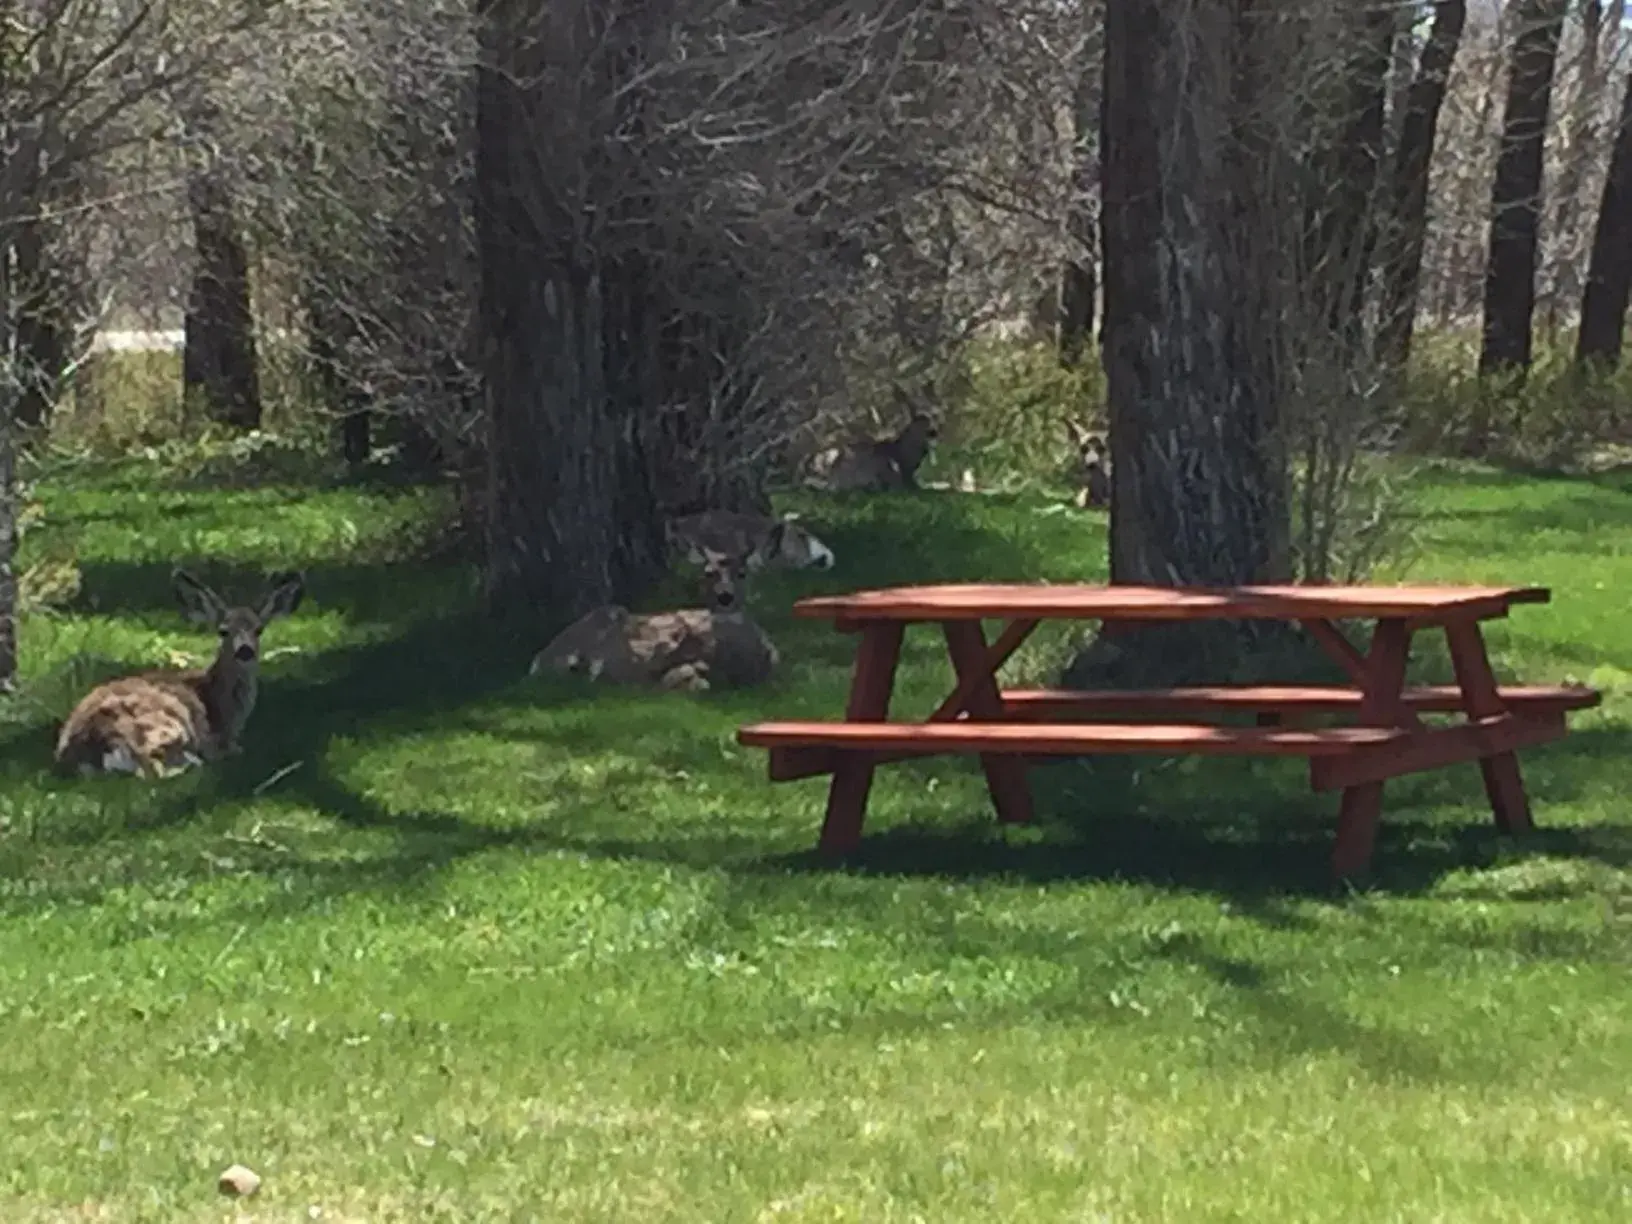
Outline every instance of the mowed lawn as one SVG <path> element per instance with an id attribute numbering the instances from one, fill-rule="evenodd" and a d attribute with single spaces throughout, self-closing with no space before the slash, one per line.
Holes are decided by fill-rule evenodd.
<path id="1" fill-rule="evenodd" d="M 796 594 L 908 580 L 1103 577 L 1104 518 L 1029 501 L 930 492 L 871 500 L 795 500 L 841 557 L 832 574 L 771 576 L 753 595 L 787 662 L 773 688 L 739 695 L 619 695 L 524 678 L 540 631 L 481 620 L 475 572 L 433 547 L 439 492 L 380 486 L 187 486 L 131 464 L 46 479 L 28 557 L 77 555 L 84 586 L 72 604 L 24 624 L 26 684 L 0 723 L 0 1220 L 519 1221 L 1617 1221 L 1632 1217 L 1632 479 L 1537 480 L 1449 466 L 1415 478 L 1418 554 L 1407 578 L 1548 584 L 1555 598 L 1492 627 L 1498 671 L 1527 681 L 1588 680 L 1606 689 L 1604 708 L 1572 717 L 1572 736 L 1523 757 L 1541 830 L 1518 845 L 1494 834 L 1474 766 L 1390 785 L 1374 889 L 1345 897 L 1324 884 L 1336 797 L 1310 795 L 1301 763 L 1105 759 L 1038 770 L 1039 826 L 999 831 L 971 760 L 890 767 L 875 786 L 867 849 L 850 869 L 825 868 L 811 854 L 825 793 L 820 781 L 772 787 L 762 754 L 735 746 L 735 726 L 759 716 L 833 716 L 842 706 L 852 640 L 786 614 Z M 308 603 L 268 632 L 262 694 L 241 759 L 173 780 L 57 781 L 47 773 L 54 725 L 85 685 L 119 667 L 206 655 L 214 636 L 182 624 L 168 587 L 177 560 L 245 595 L 268 570 L 304 566 Z M 949 683 L 938 637 L 909 631 L 904 708 L 927 708 Z M 266 1179 L 254 1200 L 223 1201 L 215 1175 L 239 1161 Z M 1070 644 L 1056 631 L 1014 665 L 1042 677 Z"/>

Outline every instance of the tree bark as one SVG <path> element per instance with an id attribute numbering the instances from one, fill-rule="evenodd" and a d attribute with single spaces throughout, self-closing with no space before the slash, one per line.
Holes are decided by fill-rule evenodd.
<path id="1" fill-rule="evenodd" d="M 1318 158 L 1318 184 L 1313 195 L 1308 236 L 1314 247 L 1307 255 L 1303 277 L 1306 285 L 1324 305 L 1329 332 L 1343 344 L 1339 359 L 1351 364 L 1362 356 L 1365 336 L 1365 294 L 1378 238 L 1371 205 L 1383 157 L 1386 97 L 1395 23 L 1392 9 L 1375 6 L 1358 8 L 1340 27 L 1333 105 L 1336 113 L 1311 115 L 1312 126 L 1325 148 Z"/>
<path id="2" fill-rule="evenodd" d="M 249 285 L 248 258 L 227 185 L 212 167 L 195 172 L 189 184 L 189 202 L 192 215 L 196 263 L 184 319 L 185 335 L 183 365 L 184 395 L 201 397 L 212 420 L 246 432 L 260 427 L 262 413 Z"/>
<path id="3" fill-rule="evenodd" d="M 1592 363 L 1613 368 L 1620 362 L 1628 300 L 1632 287 L 1632 78 L 1623 93 L 1611 160 L 1602 193 L 1582 303 L 1576 354 L 1577 367 L 1584 368 Z"/>
<path id="4" fill-rule="evenodd" d="M 1070 368 L 1079 366 L 1092 341 L 1095 319 L 1096 296 L 1098 288 L 1095 264 L 1092 255 L 1087 255 L 1068 262 L 1063 269 L 1060 290 L 1059 331 L 1059 350 L 1062 364 Z M 1083 222 L 1089 227 L 1094 226 L 1091 214 Z"/>
<path id="5" fill-rule="evenodd" d="M 326 405 L 338 418 L 338 434 L 342 456 L 349 465 L 357 466 L 367 462 L 372 446 L 372 427 L 368 388 L 358 385 L 345 368 L 344 355 L 348 340 L 354 333 L 352 326 L 317 275 L 307 274 L 303 297 L 308 335 L 308 347 Z"/>
<path id="6" fill-rule="evenodd" d="M 15 569 L 17 523 L 14 420 L 19 389 L 10 357 L 14 342 L 14 306 L 11 276 L 13 235 L 9 219 L 0 211 L 0 691 L 9 691 L 14 683 L 18 662 L 17 616 L 18 590 Z M 0 209 L 7 203 L 0 196 Z"/>
<path id="7" fill-rule="evenodd" d="M 1510 58 L 1502 140 L 1494 176 L 1491 199 L 1491 222 L 1483 303 L 1484 325 L 1479 371 L 1482 376 L 1506 369 L 1527 370 L 1532 359 L 1532 327 L 1543 171 L 1543 151 L 1558 46 L 1568 5 L 1567 0 L 1521 0 L 1516 15 L 1519 26 Z M 1476 454 L 1485 449 L 1489 423 L 1475 421 L 1469 448 Z"/>
<path id="8" fill-rule="evenodd" d="M 1390 230 L 1384 247 L 1382 303 L 1378 345 L 1379 356 L 1389 367 L 1402 368 L 1410 355 L 1426 238 L 1430 171 L 1443 99 L 1466 19 L 1466 0 L 1440 0 L 1405 101 L 1405 113 L 1393 162 L 1390 185 Z"/>
<path id="9" fill-rule="evenodd" d="M 1576 300 L 1581 291 L 1580 276 L 1581 246 L 1577 232 L 1583 207 L 1583 179 L 1596 151 L 1598 126 L 1597 119 L 1606 86 L 1604 47 L 1605 11 L 1601 0 L 1585 0 L 1582 6 L 1582 44 L 1579 59 L 1578 82 L 1572 108 L 1568 143 L 1564 152 L 1551 228 L 1551 275 L 1545 296 L 1544 328 L 1556 333 L 1566 303 Z M 1624 0 L 1616 0 L 1611 4 L 1609 29 L 1618 34 L 1624 14 Z"/>
<path id="10" fill-rule="evenodd" d="M 1276 438 L 1278 394 L 1274 360 L 1281 323 L 1269 295 L 1277 271 L 1254 159 L 1266 154 L 1265 141 L 1244 123 L 1275 79 L 1257 44 L 1274 18 L 1271 5 L 1223 0 L 1126 0 L 1107 11 L 1102 145 L 1105 306 L 1103 346 L 1107 377 L 1113 471 L 1110 569 L 1114 583 L 1237 584 L 1286 578 L 1289 526 L 1284 463 Z"/>
<path id="11" fill-rule="evenodd" d="M 20 382 L 14 422 L 25 429 L 36 429 L 46 424 L 57 401 L 63 374 L 69 359 L 71 327 L 68 315 L 70 289 L 49 248 L 42 222 L 31 220 L 17 225 L 14 247 L 15 269 L 15 348 Z"/>
<path id="12" fill-rule="evenodd" d="M 534 0 L 494 0 L 485 11 L 477 106 L 477 204 L 481 270 L 480 319 L 484 338 L 485 412 L 488 427 L 487 590 L 494 608 L 523 603 L 552 623 L 564 623 L 596 605 L 635 598 L 661 571 L 662 534 L 645 480 L 639 421 L 628 409 L 626 384 L 614 387 L 608 377 L 608 323 L 623 319 L 638 286 L 624 268 L 605 259 L 606 235 L 590 194 L 597 167 L 595 108 L 613 97 L 614 80 L 585 66 L 610 35 L 589 0 L 543 6 Z"/>
<path id="13" fill-rule="evenodd" d="M 1092 200 L 1098 183 L 1100 151 L 1097 138 L 1100 123 L 1103 65 L 1085 61 L 1073 101 L 1074 153 L 1073 196 L 1068 221 L 1069 235 L 1078 252 L 1062 269 L 1059 291 L 1058 345 L 1062 364 L 1075 369 L 1092 341 L 1098 288 L 1097 266 L 1098 227 Z"/>

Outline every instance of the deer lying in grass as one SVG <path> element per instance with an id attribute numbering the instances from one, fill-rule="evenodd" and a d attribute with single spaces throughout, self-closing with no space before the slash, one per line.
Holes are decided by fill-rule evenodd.
<path id="1" fill-rule="evenodd" d="M 1074 421 L 1067 421 L 1067 427 L 1077 452 L 1076 482 L 1078 486 L 1074 499 L 1077 508 L 1109 507 L 1111 492 L 1111 460 L 1106 439 L 1103 434 L 1086 429 Z"/>
<path id="2" fill-rule="evenodd" d="M 917 488 L 916 473 L 926 457 L 939 432 L 933 420 L 920 410 L 914 413 L 905 427 L 892 437 L 852 443 L 821 456 L 820 466 L 826 469 L 826 485 L 834 491 L 873 491 Z"/>
<path id="3" fill-rule="evenodd" d="M 670 520 L 668 529 L 671 545 L 679 554 L 701 565 L 705 551 L 729 557 L 747 557 L 749 569 L 777 566 L 793 569 L 811 567 L 830 570 L 835 562 L 834 554 L 826 544 L 790 516 L 781 518 L 724 510 L 708 510 Z"/>
<path id="4" fill-rule="evenodd" d="M 587 675 L 591 680 L 620 685 L 691 691 L 755 686 L 768 681 L 779 662 L 779 654 L 767 635 L 745 615 L 743 588 L 750 568 L 748 556 L 698 548 L 709 606 L 638 615 L 617 604 L 596 608 L 560 632 L 532 661 L 528 672 L 534 676 L 549 672 Z"/>
<path id="5" fill-rule="evenodd" d="M 240 737 L 256 702 L 261 633 L 272 619 L 295 612 L 303 595 L 303 579 L 295 573 L 280 575 L 258 607 L 228 606 L 215 592 L 179 568 L 172 579 L 187 618 L 217 628 L 221 642 L 209 668 L 157 670 L 116 678 L 93 689 L 81 699 L 61 727 L 55 750 L 55 762 L 61 772 L 141 774 L 150 778 L 240 751 Z"/>

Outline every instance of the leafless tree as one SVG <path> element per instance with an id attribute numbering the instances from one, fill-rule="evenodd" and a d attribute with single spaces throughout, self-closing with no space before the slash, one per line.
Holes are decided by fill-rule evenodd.
<path id="1" fill-rule="evenodd" d="M 1518 28 L 1512 44 L 1501 148 L 1492 185 L 1490 241 L 1484 293 L 1484 335 L 1479 364 L 1481 374 L 1529 366 L 1532 352 L 1532 325 L 1543 179 L 1543 151 L 1550 109 L 1555 62 L 1569 0 L 1519 0 L 1514 12 Z M 1483 446 L 1484 430 L 1476 424 L 1469 445 Z"/>
<path id="2" fill-rule="evenodd" d="M 261 425 L 262 409 L 249 278 L 249 258 L 235 200 L 219 154 L 224 125 L 205 82 L 196 82 L 180 123 L 185 140 L 194 155 L 187 173 L 187 198 L 196 257 L 185 312 L 183 372 L 184 395 L 201 400 L 210 418 L 240 430 L 253 430 Z"/>
<path id="3" fill-rule="evenodd" d="M 1614 45 L 1625 18 L 1625 0 L 1612 0 L 1607 7 L 1599 0 L 1584 0 L 1579 6 L 1579 30 L 1570 78 L 1571 95 L 1559 118 L 1567 120 L 1560 133 L 1556 192 L 1551 193 L 1552 210 L 1544 238 L 1544 322 L 1549 332 L 1557 330 L 1567 309 L 1579 301 L 1584 250 L 1582 216 L 1591 205 L 1586 193 L 1593 165 L 1600 158 L 1600 113 L 1604 110 Z"/>
<path id="4" fill-rule="evenodd" d="M 96 206 L 81 175 L 97 160 L 134 143 L 156 139 L 164 130 L 162 99 L 168 91 L 225 63 L 237 52 L 244 31 L 262 19 L 264 6 L 245 0 L 188 6 L 161 0 L 44 0 L 40 3 L 0 0 L 0 270 L 0 460 L 0 683 L 8 682 L 16 671 L 16 579 L 14 574 L 17 411 L 25 387 L 18 357 L 19 289 L 32 295 L 32 321 L 61 327 L 44 316 L 37 294 L 43 269 L 26 248 L 41 226 L 49 227 L 62 208 L 84 210 Z M 19 239 L 32 274 L 28 285 L 14 283 Z"/>
<path id="5" fill-rule="evenodd" d="M 1403 366 L 1408 356 L 1418 305 L 1418 293 L 1428 221 L 1430 169 L 1434 154 L 1440 114 L 1466 16 L 1466 0 L 1440 0 L 1434 6 L 1433 21 L 1417 59 L 1395 145 L 1389 185 L 1389 218 L 1382 259 L 1383 297 L 1380 309 L 1379 353 L 1387 365 L 1397 368 Z"/>
<path id="6" fill-rule="evenodd" d="M 1068 166 L 1048 98 L 1013 86 L 1027 62 L 1048 63 L 1052 28 L 1038 5 L 1019 14 L 1001 6 L 908 4 L 861 0 L 817 10 L 790 2 L 751 6 L 696 0 L 662 8 L 516 0 L 489 10 L 478 115 L 478 172 L 491 516 L 487 534 L 495 597 L 516 593 L 556 615 L 640 588 L 659 561 L 658 515 L 666 511 L 764 506 L 764 482 L 776 459 L 827 405 L 852 395 L 862 369 L 916 389 L 976 326 L 1019 288 L 1012 243 L 1058 231 Z"/>
<path id="7" fill-rule="evenodd" d="M 1098 287 L 1098 220 L 1096 212 L 1100 166 L 1100 108 L 1103 76 L 1101 31 L 1105 20 L 1103 3 L 1082 4 L 1082 14 L 1086 32 L 1081 53 L 1076 58 L 1079 65 L 1078 79 L 1071 100 L 1074 171 L 1067 227 L 1075 248 L 1063 269 L 1059 291 L 1060 302 L 1058 343 L 1063 362 L 1074 366 L 1081 361 L 1092 337 Z"/>
<path id="8" fill-rule="evenodd" d="M 1591 250 L 1591 258 L 1581 303 L 1576 356 L 1577 366 L 1595 365 L 1614 367 L 1620 360 L 1629 294 L 1632 290 L 1632 75 L 1623 90 L 1610 164 L 1603 189 Z"/>

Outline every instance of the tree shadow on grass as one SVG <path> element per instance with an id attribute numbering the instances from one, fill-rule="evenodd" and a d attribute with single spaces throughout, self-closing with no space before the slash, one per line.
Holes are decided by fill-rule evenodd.
<path id="1" fill-rule="evenodd" d="M 636 792 L 659 775 L 707 777 L 724 769 L 760 769 L 760 755 L 699 731 L 705 719 L 718 730 L 764 715 L 764 692 L 661 696 L 518 680 L 518 642 L 493 633 L 491 622 L 474 614 L 464 620 L 428 622 L 387 641 L 329 652 L 318 675 L 285 677 L 266 686 L 250 751 L 179 787 L 124 830 L 129 835 L 189 822 L 214 806 L 250 798 L 283 761 L 301 763 L 277 787 L 278 799 L 310 807 L 353 829 L 388 831 L 397 844 L 348 865 L 315 868 L 336 888 L 424 878 L 466 856 L 496 847 L 581 853 L 752 875 L 831 872 L 837 865 L 811 850 L 775 851 L 767 847 L 787 826 L 756 832 L 750 824 L 642 834 L 631 820 L 617 833 L 607 828 L 606 777 L 572 796 L 552 795 L 556 814 L 545 825 L 497 828 L 431 810 L 393 813 L 338 781 L 324 768 L 324 748 L 333 737 L 466 729 L 482 736 L 522 738 L 550 754 L 575 759 L 610 753 L 633 763 L 626 784 Z M 940 758 L 889 767 L 913 780 L 904 824 L 871 833 L 843 869 L 863 876 L 1022 880 L 1037 884 L 1115 881 L 1218 896 L 1273 926 L 1293 922 L 1287 901 L 1332 895 L 1328 866 L 1337 800 L 1303 790 L 1294 769 L 1268 779 L 1247 762 L 1106 758 L 1033 770 L 1041 820 L 1037 828 L 1010 834 L 998 828 L 982 796 L 962 818 L 928 790 L 928 781 L 979 775 L 973 760 Z M 1623 869 L 1632 864 L 1632 837 L 1615 828 L 1566 829 L 1546 826 L 1546 805 L 1567 801 L 1626 755 L 1627 733 L 1596 728 L 1551 745 L 1531 780 L 1543 827 L 1523 839 L 1504 838 L 1490 827 L 1473 767 L 1419 776 L 1390 786 L 1376 856 L 1377 882 L 1393 895 L 1420 895 L 1449 872 L 1485 867 L 1515 853 L 1598 860 Z M 1422 817 L 1414 808 L 1434 804 L 1467 804 L 1467 821 L 1456 825 Z M 565 723 L 507 728 L 507 718 L 554 708 L 572 714 Z M 42 739 L 30 754 L 43 767 L 49 751 Z M 800 700 L 817 711 L 830 704 L 806 693 Z M 764 782 L 767 808 L 783 804 Z"/>
<path id="2" fill-rule="evenodd" d="M 567 617 L 538 608 L 497 620 L 478 607 L 470 566 L 416 561 L 393 564 L 337 563 L 306 566 L 307 598 L 295 618 L 270 629 L 257 707 L 246 736 L 247 756 L 222 763 L 211 772 L 224 793 L 247 793 L 270 773 L 269 761 L 311 759 L 333 736 L 426 724 L 521 681 L 530 659 Z M 1037 560 L 1003 534 L 948 521 L 933 524 L 934 548 L 925 549 L 922 509 L 910 499 L 883 498 L 870 504 L 870 523 L 845 545 L 851 559 L 832 573 L 768 574 L 756 586 L 755 608 L 791 666 L 843 674 L 849 668 L 856 640 L 823 622 L 794 619 L 788 609 L 795 597 L 888 582 L 1024 573 Z M 0 776 L 46 772 L 58 722 L 90 685 L 134 668 L 111 660 L 73 661 L 64 675 L 45 677 L 35 686 L 53 702 L 16 703 L 0 729 Z M 180 617 L 168 561 L 87 563 L 76 611 L 113 608 L 130 620 L 187 635 L 189 650 L 208 650 L 201 633 Z M 338 613 L 348 625 L 366 627 L 374 641 L 278 659 L 279 636 L 298 638 L 299 617 L 315 612 Z M 268 575 L 262 566 L 205 558 L 174 558 L 231 600 L 252 600 L 265 592 Z M 531 701 L 572 700 L 581 694 L 549 692 L 546 686 L 532 690 Z M 794 690 L 784 684 L 769 691 L 778 701 L 793 697 Z M 736 698 L 746 717 L 760 694 Z"/>
<path id="3" fill-rule="evenodd" d="M 390 832 L 395 845 L 354 863 L 309 868 L 336 889 L 425 879 L 458 860 L 495 847 L 647 860 L 754 876 L 833 870 L 814 853 L 772 851 L 787 827 L 715 826 L 685 832 L 608 832 L 595 797 L 579 794 L 556 806 L 583 819 L 552 819 L 547 826 L 496 828 L 435 811 L 392 813 L 345 785 L 322 765 L 334 738 L 444 731 L 464 720 L 474 730 L 497 735 L 504 710 L 575 709 L 582 717 L 547 730 L 540 745 L 557 754 L 621 752 L 656 769 L 705 775 L 727 767 L 718 735 L 699 735 L 682 697 L 591 693 L 580 686 L 524 682 L 527 659 L 545 640 L 538 623 L 494 622 L 458 593 L 464 570 L 421 566 L 330 565 L 309 571 L 316 602 L 381 631 L 378 639 L 269 666 L 244 756 L 220 763 L 204 780 L 183 782 L 126 833 L 186 823 L 214 806 L 250 798 L 284 762 L 301 762 L 276 792 L 352 828 Z M 863 875 L 1021 879 L 1038 883 L 1117 880 L 1217 895 L 1272 923 L 1293 922 L 1284 899 L 1330 894 L 1328 867 L 1336 798 L 1260 785 L 1251 772 L 1214 776 L 1215 761 L 1152 789 L 1138 790 L 1128 780 L 1150 763 L 1106 759 L 1034 772 L 1042 821 L 1038 829 L 1010 836 L 997 830 L 984 804 L 961 820 L 921 786 L 907 807 L 907 825 L 870 834 L 849 867 Z M 797 578 L 840 590 L 886 582 L 1027 575 L 1027 552 L 1002 535 L 935 525 L 937 547 L 926 561 L 922 524 L 890 507 L 854 573 Z M 1428 891 L 1446 872 L 1494 862 L 1511 844 L 1493 832 L 1471 793 L 1468 824 L 1456 828 L 1418 816 L 1409 809 L 1450 783 L 1424 780 L 1391 787 L 1378 850 L 1379 881 L 1393 894 Z M 766 716 L 833 715 L 856 643 L 822 622 L 796 622 L 785 613 L 769 626 L 789 656 L 832 680 L 827 693 L 808 685 L 709 695 L 701 704 L 735 723 Z M 1563 800 L 1583 775 L 1625 752 L 1624 734 L 1579 732 L 1557 746 L 1539 804 Z M 173 609 L 167 565 L 96 566 L 94 580 L 131 609 Z M 1545 829 L 1514 845 L 1552 855 L 1628 863 L 1627 845 L 1610 831 Z M 0 765 L 10 772 L 47 766 L 50 736 L 37 724 L 0 739 Z M 979 771 L 971 760 L 937 760 L 894 767 L 925 782 Z M 246 566 L 212 572 L 233 590 L 254 587 L 263 576 Z M 922 642 L 925 657 L 945 654 L 939 642 Z M 782 805 L 765 784 L 767 809 Z"/>
<path id="4" fill-rule="evenodd" d="M 1156 758 L 1106 757 L 1031 770 L 1040 819 L 1036 829 L 1007 834 L 986 807 L 952 828 L 941 819 L 871 832 L 847 862 L 848 869 L 869 875 L 969 880 L 1003 878 L 1038 884 L 1095 880 L 1135 883 L 1218 896 L 1247 911 L 1270 915 L 1278 899 L 1333 897 L 1330 863 L 1338 799 L 1297 788 L 1297 770 L 1270 779 L 1249 762 L 1213 760 L 1166 761 L 1168 780 L 1149 780 L 1165 764 Z M 1545 771 L 1531 770 L 1530 787 L 1539 827 L 1518 838 L 1499 833 L 1490 819 L 1476 768 L 1472 764 L 1395 781 L 1386 791 L 1374 859 L 1374 884 L 1393 896 L 1430 893 L 1448 872 L 1485 869 L 1513 855 L 1585 860 L 1632 869 L 1632 830 L 1619 825 L 1564 827 L 1547 824 L 1547 807 L 1578 798 L 1595 777 L 1600 783 L 1613 776 L 1632 743 L 1632 735 L 1612 728 L 1578 731 L 1546 749 Z M 829 859 L 811 850 L 764 859 L 765 870 L 831 870 Z M 1467 817 L 1456 824 L 1427 816 L 1425 807 L 1458 805 Z"/>
<path id="5" fill-rule="evenodd" d="M 450 595 L 472 590 L 472 569 L 467 565 L 402 562 L 388 564 L 345 562 L 282 567 L 299 568 L 305 580 L 305 598 L 295 617 L 312 611 L 341 612 L 349 623 L 369 624 L 387 633 L 424 621 L 450 602 Z M 253 603 L 265 595 L 275 568 L 202 557 L 179 557 L 164 563 L 96 561 L 82 565 L 80 594 L 67 611 L 109 613 L 173 627 L 178 634 L 201 632 L 184 621 L 173 583 L 173 570 L 179 565 L 231 602 Z"/>

